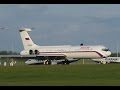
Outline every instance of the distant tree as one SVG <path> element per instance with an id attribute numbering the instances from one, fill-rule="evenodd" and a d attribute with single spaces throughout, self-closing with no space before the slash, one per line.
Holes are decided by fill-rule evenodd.
<path id="1" fill-rule="evenodd" d="M 18 52 L 8 51 L 0 51 L 0 55 L 9 55 L 16 54 L 14 55 L 20 54 Z"/>
<path id="2" fill-rule="evenodd" d="M 109 56 L 113 57 L 117 57 L 117 53 L 113 53 Z M 120 57 L 120 53 L 118 53 L 118 57 Z"/>

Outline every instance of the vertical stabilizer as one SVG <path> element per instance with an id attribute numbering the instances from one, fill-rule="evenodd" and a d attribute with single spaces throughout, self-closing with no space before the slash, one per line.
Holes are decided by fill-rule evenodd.
<path id="1" fill-rule="evenodd" d="M 27 28 L 22 28 L 19 30 L 22 41 L 24 49 L 31 49 L 37 47 L 36 43 L 35 45 L 34 43 L 30 37 L 28 33 L 28 31 L 33 31 L 31 29 Z"/>

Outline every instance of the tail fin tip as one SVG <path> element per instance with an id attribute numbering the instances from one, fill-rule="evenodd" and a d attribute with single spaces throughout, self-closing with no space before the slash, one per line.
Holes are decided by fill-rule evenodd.
<path id="1" fill-rule="evenodd" d="M 23 27 L 19 29 L 20 32 L 25 31 L 33 31 L 29 28 L 23 28 Z"/>

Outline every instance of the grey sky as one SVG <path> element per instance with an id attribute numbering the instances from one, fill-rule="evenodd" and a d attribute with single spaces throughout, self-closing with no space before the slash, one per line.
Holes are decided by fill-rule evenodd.
<path id="1" fill-rule="evenodd" d="M 116 52 L 117 48 L 117 44 L 118 42 L 118 47 L 120 52 L 120 39 L 119 41 L 120 35 L 120 4 L 1 4 L 0 7 L 0 27 L 5 27 L 10 29 L 8 30 L 4 30 L 0 29 L 0 50 L 13 50 L 18 52 L 22 50 L 23 50 L 23 46 L 21 40 L 18 30 L 21 27 L 31 28 L 35 28 L 32 32 L 28 32 L 33 40 L 36 44 L 43 45 L 80 45 L 78 44 L 83 43 L 86 45 L 104 45 L 109 48 L 112 52 Z"/>

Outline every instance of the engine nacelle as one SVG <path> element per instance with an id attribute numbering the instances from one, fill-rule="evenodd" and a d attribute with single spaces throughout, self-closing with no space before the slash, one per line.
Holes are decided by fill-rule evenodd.
<path id="1" fill-rule="evenodd" d="M 39 53 L 39 51 L 37 50 L 24 50 L 20 52 L 20 55 L 38 55 Z"/>
<path id="2" fill-rule="evenodd" d="M 34 50 L 34 54 L 37 55 L 39 54 L 39 51 L 38 50 Z"/>
<path id="3" fill-rule="evenodd" d="M 29 55 L 29 51 L 28 50 L 24 50 L 20 52 L 20 55 Z"/>

